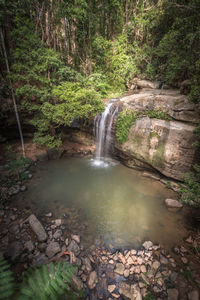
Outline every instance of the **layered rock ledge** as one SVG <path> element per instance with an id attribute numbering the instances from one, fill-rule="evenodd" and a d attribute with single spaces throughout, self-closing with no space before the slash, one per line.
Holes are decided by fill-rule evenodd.
<path id="1" fill-rule="evenodd" d="M 116 141 L 115 146 L 118 155 L 128 167 L 136 167 L 159 171 L 163 175 L 176 180 L 182 181 L 186 172 L 190 171 L 192 165 L 195 161 L 195 149 L 194 145 L 196 137 L 194 131 L 200 120 L 200 110 L 198 106 L 190 102 L 185 95 L 181 95 L 179 91 L 175 90 L 157 90 L 159 89 L 149 90 L 145 89 L 135 94 L 120 98 L 123 109 L 133 110 L 135 112 L 140 112 L 140 115 L 130 129 L 128 139 L 125 143 L 122 144 Z M 170 116 L 171 120 L 167 119 L 163 120 L 149 117 L 142 115 L 142 112 L 158 110 L 163 112 Z"/>

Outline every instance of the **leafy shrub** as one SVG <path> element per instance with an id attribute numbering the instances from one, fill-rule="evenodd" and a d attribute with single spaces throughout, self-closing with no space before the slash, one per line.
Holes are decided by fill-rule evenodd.
<path id="1" fill-rule="evenodd" d="M 147 110 L 143 112 L 139 112 L 138 115 L 144 115 L 150 117 L 148 118 L 153 118 L 165 120 L 172 120 L 172 118 L 165 112 L 160 109 L 156 109 L 152 110 Z"/>
<path id="2" fill-rule="evenodd" d="M 116 136 L 118 141 L 122 143 L 126 142 L 127 141 L 130 128 L 134 123 L 136 119 L 136 113 L 132 111 L 126 110 L 121 112 L 120 112 L 118 117 L 117 124 Z"/>
<path id="3" fill-rule="evenodd" d="M 189 172 L 185 174 L 185 179 L 184 184 L 185 182 L 185 187 L 182 187 L 181 192 L 180 190 L 181 196 L 181 201 L 184 203 L 195 206 L 199 207 L 200 205 L 200 166 L 198 165 L 194 165 L 193 168 L 193 172 Z"/>

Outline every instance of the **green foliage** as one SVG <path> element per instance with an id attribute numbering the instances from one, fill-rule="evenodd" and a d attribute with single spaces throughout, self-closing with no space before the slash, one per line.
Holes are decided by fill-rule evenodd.
<path id="1" fill-rule="evenodd" d="M 147 110 L 140 113 L 137 115 L 144 115 L 150 117 L 148 118 L 153 118 L 165 120 L 172 120 L 172 118 L 165 112 L 160 109 L 155 109 L 153 110 Z"/>
<path id="2" fill-rule="evenodd" d="M 66 294 L 67 285 L 69 285 L 74 272 L 74 267 L 64 262 L 62 263 L 60 262 L 55 266 L 52 262 L 48 265 L 50 266 L 44 265 L 40 268 L 41 269 L 37 268 L 29 271 L 23 281 L 20 291 L 21 296 L 19 296 L 19 300 L 24 299 L 22 300 L 29 299 L 39 299 L 43 300 L 54 299 L 61 299 L 62 295 Z"/>
<path id="3" fill-rule="evenodd" d="M 199 207 L 200 205 L 200 166 L 198 165 L 194 165 L 193 167 L 193 171 L 185 174 L 185 178 L 184 182 L 185 186 L 183 187 L 182 188 L 180 192 L 181 200 L 182 202 L 190 205 Z"/>
<path id="4" fill-rule="evenodd" d="M 77 292 L 71 289 L 70 284 L 72 277 L 74 273 L 75 267 L 65 262 L 58 262 L 56 266 L 51 262 L 48 266 L 44 265 L 39 268 L 29 268 L 26 272 L 23 278 L 23 282 L 19 285 L 19 292 L 17 293 L 17 286 L 14 281 L 13 273 L 10 270 L 10 266 L 5 259 L 0 257 L 0 299 L 9 299 L 14 293 L 18 294 L 17 299 L 19 300 L 32 299 L 45 300 L 52 299 L 57 300 L 64 299 L 63 297 L 67 296 L 67 299 L 77 299 L 78 296 L 82 294 L 82 292 Z"/>
<path id="5" fill-rule="evenodd" d="M 14 291 L 16 286 L 15 287 L 14 279 L 12 271 L 10 271 L 10 266 L 4 258 L 0 257 L 0 299 L 7 299 L 11 297 Z"/>
<path id="6" fill-rule="evenodd" d="M 15 151 L 14 152 L 10 146 L 9 145 L 7 153 L 8 159 L 8 163 L 7 163 L 10 174 L 15 177 L 15 179 L 19 180 L 23 180 L 27 178 L 27 174 L 24 171 L 26 167 L 30 166 L 32 162 L 29 158 L 25 158 L 22 156 L 18 156 Z"/>
<path id="7" fill-rule="evenodd" d="M 127 141 L 130 128 L 134 123 L 136 119 L 136 115 L 135 112 L 127 110 L 120 112 L 118 117 L 117 124 L 116 136 L 118 141 L 122 143 L 126 142 Z"/>

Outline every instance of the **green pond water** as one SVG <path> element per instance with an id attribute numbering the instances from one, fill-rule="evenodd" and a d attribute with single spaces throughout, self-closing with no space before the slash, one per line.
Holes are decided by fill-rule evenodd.
<path id="1" fill-rule="evenodd" d="M 139 246 L 145 240 L 150 240 L 168 248 L 180 242 L 187 234 L 185 215 L 184 211 L 177 213 L 169 212 L 163 202 L 165 198 L 174 197 L 174 193 L 166 188 L 160 183 L 147 178 L 142 177 L 140 173 L 126 167 L 118 163 L 100 166 L 90 159 L 74 158 L 69 158 L 41 164 L 37 170 L 32 180 L 29 184 L 25 197 L 26 204 L 33 204 L 39 215 L 50 212 L 52 212 L 54 218 L 62 218 L 63 222 L 66 226 L 67 231 L 80 234 L 85 245 L 89 246 L 101 242 L 107 246 L 116 247 Z"/>

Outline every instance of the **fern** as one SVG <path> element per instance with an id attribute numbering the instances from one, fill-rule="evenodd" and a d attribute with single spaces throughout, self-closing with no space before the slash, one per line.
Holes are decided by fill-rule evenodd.
<path id="1" fill-rule="evenodd" d="M 69 284 L 73 275 L 74 271 L 74 267 L 64 262 L 59 262 L 56 266 L 52 263 L 48 264 L 50 266 L 44 265 L 39 269 L 38 268 L 30 270 L 27 272 L 23 282 L 18 300 L 28 300 L 32 299 L 45 300 L 53 299 L 51 300 L 61 299 L 60 297 L 66 293 L 67 284 Z"/>
<path id="2" fill-rule="evenodd" d="M 14 279 L 12 271 L 10 271 L 10 266 L 7 262 L 3 257 L 0 257 L 0 299 L 7 299 L 12 296 L 13 292 L 14 292 L 15 286 Z"/>

